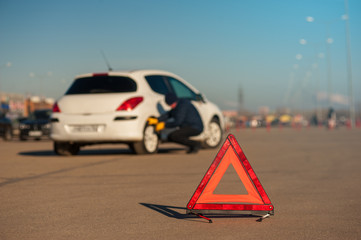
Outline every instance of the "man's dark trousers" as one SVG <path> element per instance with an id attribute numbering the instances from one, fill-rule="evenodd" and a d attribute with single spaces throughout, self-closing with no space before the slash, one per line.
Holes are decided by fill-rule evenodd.
<path id="1" fill-rule="evenodd" d="M 200 143 L 196 141 L 189 139 L 189 137 L 198 135 L 202 132 L 192 127 L 184 127 L 179 129 L 178 129 L 171 133 L 168 137 L 170 141 L 185 145 L 191 148 L 191 149 L 198 148 L 199 150 L 200 146 Z"/>

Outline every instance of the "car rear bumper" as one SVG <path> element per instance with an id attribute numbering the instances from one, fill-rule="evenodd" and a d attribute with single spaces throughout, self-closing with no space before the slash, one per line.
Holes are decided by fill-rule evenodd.
<path id="1" fill-rule="evenodd" d="M 50 136 L 53 141 L 64 141 L 96 143 L 107 142 L 133 142 L 142 140 L 143 136 L 144 122 L 139 117 L 133 116 L 93 116 L 91 118 L 87 116 L 59 116 L 52 119 L 51 133 Z"/>

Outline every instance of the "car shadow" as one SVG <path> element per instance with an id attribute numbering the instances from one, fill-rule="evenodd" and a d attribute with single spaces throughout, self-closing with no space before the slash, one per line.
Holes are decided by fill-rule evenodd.
<path id="1" fill-rule="evenodd" d="M 95 155 L 93 156 L 104 155 L 136 155 L 129 149 L 126 148 L 122 149 L 86 149 L 82 150 L 77 154 L 79 155 L 75 155 L 72 157 L 81 156 L 90 156 Z M 53 156 L 59 156 L 52 150 L 40 150 L 36 151 L 29 151 L 19 152 L 18 155 L 27 156 L 38 156 L 42 157 Z M 163 154 L 176 153 L 179 151 L 183 151 L 186 149 L 182 148 L 177 148 L 171 147 L 173 148 L 160 148 L 157 153 L 158 154 Z"/>
<path id="2" fill-rule="evenodd" d="M 93 149 L 89 150 L 81 150 L 77 155 L 71 156 L 73 157 L 80 156 L 99 155 L 121 155 L 119 154 L 125 155 L 129 155 L 133 154 L 130 150 L 126 149 Z M 41 150 L 37 151 L 31 151 L 21 152 L 17 153 L 20 155 L 27 156 L 59 156 L 52 150 Z"/>

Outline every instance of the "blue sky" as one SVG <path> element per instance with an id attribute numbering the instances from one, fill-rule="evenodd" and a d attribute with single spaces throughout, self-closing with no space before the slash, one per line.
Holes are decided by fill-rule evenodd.
<path id="1" fill-rule="evenodd" d="M 192 84 L 223 109 L 238 109 L 238 88 L 243 90 L 245 108 L 255 111 L 262 106 L 267 106 L 273 109 L 286 106 L 293 108 L 314 108 L 316 92 L 328 93 L 328 84 L 327 71 L 331 69 L 332 93 L 342 97 L 348 95 L 348 87 L 346 67 L 345 21 L 341 20 L 341 16 L 345 13 L 343 0 L 283 0 L 201 1 L 121 0 L 55 1 L 35 0 L 31 1 L 19 0 L 0 0 L 0 91 L 44 95 L 48 97 L 59 98 L 66 90 L 76 75 L 89 72 L 103 72 L 107 69 L 100 51 L 105 53 L 114 70 L 138 69 L 146 68 L 167 70 L 176 73 Z M 361 34 L 359 28 L 361 24 L 361 0 L 349 0 L 349 9 L 353 79 L 355 102 L 361 102 Z M 326 39 L 326 22 L 330 22 L 329 35 L 334 41 L 330 46 L 330 69 L 327 64 Z M 306 22 L 306 16 L 314 16 L 314 23 Z M 307 39 L 307 45 L 300 45 L 299 39 Z M 324 58 L 315 58 L 316 53 L 323 53 Z M 302 54 L 302 59 L 296 60 L 296 54 Z M 318 68 L 312 67 L 318 61 Z"/>

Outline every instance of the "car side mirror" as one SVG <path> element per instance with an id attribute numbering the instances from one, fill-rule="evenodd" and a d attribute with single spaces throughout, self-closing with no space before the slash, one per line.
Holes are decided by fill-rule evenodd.
<path id="1" fill-rule="evenodd" d="M 198 101 L 202 101 L 200 102 L 206 103 L 204 98 L 202 94 L 200 93 L 196 95 L 196 100 Z"/>

